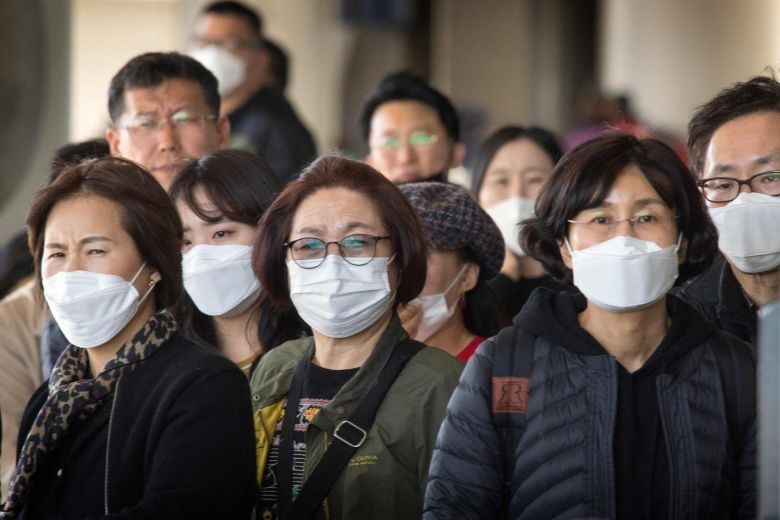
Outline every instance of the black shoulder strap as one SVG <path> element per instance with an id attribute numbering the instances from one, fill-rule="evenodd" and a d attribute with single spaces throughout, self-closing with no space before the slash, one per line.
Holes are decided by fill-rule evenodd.
<path id="1" fill-rule="evenodd" d="M 378 377 L 375 385 L 369 389 L 362 401 L 348 419 L 340 422 L 335 427 L 332 440 L 322 458 L 304 484 L 295 501 L 290 506 L 292 486 L 291 478 L 283 483 L 281 477 L 279 483 L 279 504 L 280 518 L 287 520 L 312 518 L 355 451 L 363 444 L 374 421 L 377 411 L 390 387 L 408 361 L 426 346 L 409 338 L 397 344 Z M 285 473 L 291 473 L 292 451 L 292 435 L 294 427 L 294 420 L 301 395 L 305 370 L 300 368 L 300 363 L 294 377 L 293 386 L 286 405 L 282 431 L 282 442 L 280 446 L 280 471 L 286 465 Z M 289 458 L 282 458 L 282 447 L 287 444 L 285 452 L 289 451 Z M 285 432 L 285 426 L 288 421 L 292 425 Z M 300 376 L 300 385 L 295 379 Z M 297 395 L 293 395 L 293 389 L 297 390 Z M 294 406 L 289 404 L 295 398 Z M 291 464 L 281 464 L 287 460 Z"/>
<path id="2" fill-rule="evenodd" d="M 506 499 L 503 508 L 506 513 L 508 507 L 509 491 L 513 470 L 514 456 L 517 444 L 524 434 L 527 423 L 527 414 L 528 400 L 533 363 L 535 338 L 523 329 L 515 326 L 510 326 L 501 330 L 495 340 L 495 352 L 492 375 L 492 410 L 494 422 L 502 443 L 506 463 L 504 469 L 504 483 L 505 491 L 503 495 Z"/>

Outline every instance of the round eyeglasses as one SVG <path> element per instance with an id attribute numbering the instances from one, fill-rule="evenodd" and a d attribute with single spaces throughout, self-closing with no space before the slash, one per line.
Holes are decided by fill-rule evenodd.
<path id="1" fill-rule="evenodd" d="M 360 266 L 368 264 L 375 257 L 378 240 L 389 239 L 389 236 L 379 236 L 363 234 L 354 234 L 345 237 L 338 241 L 326 242 L 320 239 L 312 237 L 307 237 L 285 242 L 283 246 L 290 249 L 292 260 L 300 267 L 306 269 L 312 269 L 320 266 L 324 261 L 327 255 L 327 249 L 330 244 L 337 244 L 341 256 L 351 265 Z"/>
<path id="2" fill-rule="evenodd" d="M 757 174 L 746 180 L 742 180 L 730 177 L 713 177 L 697 181 L 697 184 L 701 190 L 704 197 L 707 201 L 717 203 L 725 203 L 730 202 L 738 197 L 742 185 L 748 185 L 752 192 L 774 196 L 780 195 L 780 171 L 765 171 Z"/>

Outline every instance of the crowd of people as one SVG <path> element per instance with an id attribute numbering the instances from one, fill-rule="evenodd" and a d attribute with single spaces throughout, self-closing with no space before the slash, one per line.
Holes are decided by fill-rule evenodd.
<path id="1" fill-rule="evenodd" d="M 369 151 L 362 161 L 336 155 L 317 156 L 313 139 L 283 95 L 287 74 L 284 51 L 264 37 L 260 15 L 239 2 L 219 1 L 205 7 L 195 25 L 192 53 L 156 52 L 133 57 L 109 84 L 109 126 L 104 139 L 65 145 L 54 155 L 49 182 L 30 202 L 25 231 L 8 244 L 0 304 L 1 519 L 100 518 L 359 519 L 754 518 L 757 510 L 756 404 L 756 347 L 759 310 L 780 298 L 780 234 L 773 223 L 780 217 L 780 82 L 768 75 L 733 84 L 697 109 L 689 125 L 687 158 L 656 138 L 608 128 L 565 151 L 554 132 L 519 124 L 496 129 L 473 154 L 470 189 L 448 182 L 448 173 L 465 159 L 457 109 L 445 95 L 409 73 L 389 74 L 366 101 L 358 122 Z"/>

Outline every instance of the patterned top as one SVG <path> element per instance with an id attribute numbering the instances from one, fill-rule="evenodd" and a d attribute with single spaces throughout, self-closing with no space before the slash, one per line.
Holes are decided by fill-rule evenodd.
<path id="1" fill-rule="evenodd" d="M 359 368 L 344 370 L 329 370 L 310 363 L 307 373 L 295 423 L 293 444 L 292 493 L 294 501 L 303 485 L 306 456 L 306 441 L 305 436 L 308 426 L 317 415 L 322 407 L 330 403 L 343 385 L 358 372 Z M 280 435 L 285 414 L 283 412 L 278 420 L 273 441 L 271 445 L 263 474 L 258 511 L 258 518 L 265 520 L 274 520 L 278 518 L 277 514 L 278 492 L 276 476 L 279 454 Z"/>

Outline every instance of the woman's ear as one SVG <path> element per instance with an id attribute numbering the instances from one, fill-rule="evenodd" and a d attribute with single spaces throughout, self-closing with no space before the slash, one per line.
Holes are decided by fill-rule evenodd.
<path id="1" fill-rule="evenodd" d="M 573 265 L 570 251 L 566 241 L 564 240 L 558 240 L 557 243 L 559 248 L 559 252 L 565 266 L 569 269 L 573 269 Z"/>
<path id="2" fill-rule="evenodd" d="M 155 269 L 153 269 L 150 274 L 150 278 L 149 283 L 150 285 L 158 283 L 161 281 L 161 276 L 159 272 Z"/>
<path id="3" fill-rule="evenodd" d="M 680 246 L 679 246 L 677 254 L 678 258 L 678 265 L 682 265 L 685 261 L 687 257 L 687 252 L 688 240 L 683 237 L 680 242 Z"/>
<path id="4" fill-rule="evenodd" d="M 480 268 L 478 264 L 474 262 L 468 262 L 466 268 L 460 281 L 460 294 L 465 294 L 475 287 L 479 278 Z"/>

